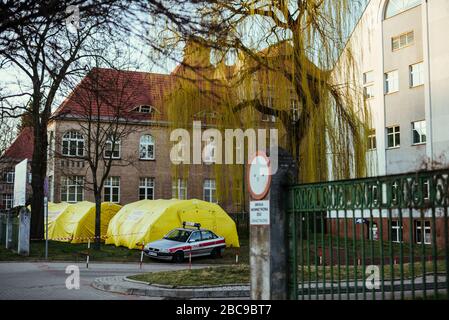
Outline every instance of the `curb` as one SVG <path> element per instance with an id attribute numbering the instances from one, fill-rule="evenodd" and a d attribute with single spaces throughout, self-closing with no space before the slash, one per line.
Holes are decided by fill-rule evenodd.
<path id="1" fill-rule="evenodd" d="M 231 287 L 249 287 L 250 285 L 249 283 L 233 284 L 212 285 L 192 286 L 185 286 L 167 285 L 142 281 L 131 279 L 127 276 L 126 276 L 122 279 L 129 282 L 146 285 L 148 285 L 159 288 L 170 289 L 202 289 L 221 288 L 226 287 L 224 288 Z"/>
<path id="2" fill-rule="evenodd" d="M 188 299 L 199 298 L 232 298 L 243 297 L 248 298 L 250 294 L 249 286 L 241 286 L 237 285 L 227 286 L 219 286 L 211 288 L 202 288 L 198 287 L 194 288 L 169 288 L 156 286 L 147 284 L 144 282 L 138 282 L 126 280 L 122 277 L 114 277 L 98 278 L 93 281 L 91 285 L 96 289 L 100 290 L 128 295 L 133 295 L 155 297 Z"/>

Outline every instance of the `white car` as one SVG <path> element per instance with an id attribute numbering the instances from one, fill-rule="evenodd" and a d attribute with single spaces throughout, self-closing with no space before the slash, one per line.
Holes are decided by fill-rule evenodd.
<path id="1" fill-rule="evenodd" d="M 200 224 L 184 222 L 183 227 L 172 230 L 162 239 L 147 244 L 144 248 L 144 253 L 147 257 L 164 260 L 168 260 L 179 263 L 184 261 L 184 259 L 190 257 L 211 256 L 214 258 L 221 257 L 222 254 L 226 246 L 224 238 L 218 236 L 210 230 L 202 229 Z"/>

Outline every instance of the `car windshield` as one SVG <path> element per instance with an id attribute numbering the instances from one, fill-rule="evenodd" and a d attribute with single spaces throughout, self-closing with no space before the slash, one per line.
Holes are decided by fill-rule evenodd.
<path id="1" fill-rule="evenodd" d="M 186 242 L 189 237 L 191 233 L 190 231 L 175 229 L 165 236 L 164 239 L 180 242 Z"/>

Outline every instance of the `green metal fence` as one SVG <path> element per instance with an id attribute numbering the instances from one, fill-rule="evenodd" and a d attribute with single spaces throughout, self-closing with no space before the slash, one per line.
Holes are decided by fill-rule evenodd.
<path id="1" fill-rule="evenodd" d="M 443 170 L 391 176 L 292 186 L 289 191 L 289 203 L 290 291 L 290 299 L 383 299 L 449 298 L 449 257 L 448 216 L 449 194 L 449 170 Z"/>

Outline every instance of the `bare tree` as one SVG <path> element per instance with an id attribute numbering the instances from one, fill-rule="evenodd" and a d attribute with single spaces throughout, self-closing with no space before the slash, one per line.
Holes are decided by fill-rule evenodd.
<path id="1" fill-rule="evenodd" d="M 138 158 L 128 155 L 122 156 L 122 144 L 148 116 L 140 113 L 138 109 L 142 101 L 142 91 L 145 86 L 145 73 L 140 73 L 141 77 L 137 77 L 131 72 L 126 70 L 123 66 L 112 68 L 113 63 L 108 64 L 108 68 L 101 68 L 97 60 L 96 67 L 90 70 L 85 78 L 76 86 L 68 98 L 56 112 L 53 119 L 74 122 L 75 132 L 83 137 L 84 142 L 82 148 L 78 145 L 72 146 L 63 143 L 59 137 L 54 156 L 56 160 L 78 160 L 88 163 L 85 169 L 65 167 L 61 169 L 64 175 L 69 176 L 79 174 L 82 170 L 85 177 L 84 188 L 92 191 L 94 195 L 96 208 L 95 223 L 95 248 L 100 249 L 101 223 L 101 205 L 104 186 L 113 167 L 120 167 L 132 166 Z"/>

